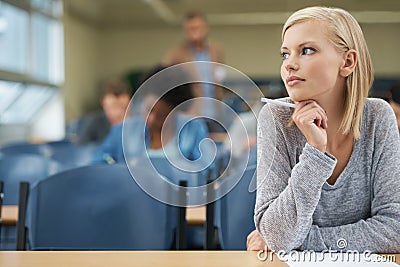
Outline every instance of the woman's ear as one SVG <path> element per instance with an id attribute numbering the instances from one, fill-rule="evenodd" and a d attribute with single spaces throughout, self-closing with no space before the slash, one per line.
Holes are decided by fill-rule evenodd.
<path id="1" fill-rule="evenodd" d="M 344 53 L 343 58 L 344 60 L 342 65 L 340 68 L 340 75 L 344 77 L 348 77 L 354 70 L 356 66 L 358 57 L 357 51 L 350 49 Z"/>

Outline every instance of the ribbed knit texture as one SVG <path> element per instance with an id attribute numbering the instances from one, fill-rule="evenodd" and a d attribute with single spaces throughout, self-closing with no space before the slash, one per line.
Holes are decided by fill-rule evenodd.
<path id="1" fill-rule="evenodd" d="M 324 154 L 307 143 L 305 138 L 296 125 L 291 126 L 287 125 L 292 112 L 290 108 L 269 104 L 265 105 L 260 113 L 258 123 L 258 141 L 257 198 L 255 210 L 255 224 L 269 247 L 276 251 L 282 250 L 287 251 L 300 247 L 304 250 L 322 251 L 327 249 L 338 250 L 353 250 L 386 253 L 400 253 L 400 138 L 394 113 L 387 103 L 379 99 L 367 99 L 364 109 L 360 141 L 354 141 L 353 150 L 348 163 L 334 185 L 330 185 L 325 181 L 331 176 L 336 164 L 336 159 L 328 153 Z M 347 245 L 343 247 L 343 241 L 338 245 L 340 239 L 345 239 Z"/>

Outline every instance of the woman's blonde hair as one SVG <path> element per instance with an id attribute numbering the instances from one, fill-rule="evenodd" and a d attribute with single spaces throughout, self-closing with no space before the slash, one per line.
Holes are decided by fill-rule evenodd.
<path id="1" fill-rule="evenodd" d="M 299 10 L 292 14 L 287 20 L 282 31 L 282 42 L 287 29 L 295 24 L 311 20 L 326 21 L 328 37 L 334 46 L 341 52 L 345 52 L 351 49 L 357 51 L 358 57 L 356 66 L 353 72 L 347 78 L 345 96 L 345 111 L 343 120 L 340 127 L 340 131 L 344 134 L 353 133 L 355 139 L 359 139 L 361 135 L 361 123 L 364 104 L 373 81 L 373 68 L 370 56 L 364 36 L 360 26 L 354 17 L 348 12 L 340 8 L 320 7 L 310 7 Z"/>

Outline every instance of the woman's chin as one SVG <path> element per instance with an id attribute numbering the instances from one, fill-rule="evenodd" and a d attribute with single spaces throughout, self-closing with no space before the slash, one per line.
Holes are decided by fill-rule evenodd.
<path id="1" fill-rule="evenodd" d="M 292 101 L 297 103 L 300 102 L 305 101 L 310 99 L 306 97 L 307 96 L 296 94 L 289 94 L 289 96 Z"/>
<path id="2" fill-rule="evenodd" d="M 292 90 L 287 90 L 288 95 L 290 98 L 291 99 L 294 101 L 296 100 L 294 99 L 298 99 L 298 95 L 292 92 L 290 91 Z"/>
<path id="3" fill-rule="evenodd" d="M 297 96 L 289 95 L 289 96 L 292 101 L 297 103 L 298 102 L 304 101 L 304 99 Z"/>

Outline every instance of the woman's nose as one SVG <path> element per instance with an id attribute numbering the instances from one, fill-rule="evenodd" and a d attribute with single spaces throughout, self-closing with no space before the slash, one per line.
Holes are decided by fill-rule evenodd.
<path id="1" fill-rule="evenodd" d="M 284 62 L 286 70 L 288 71 L 293 70 L 298 70 L 299 66 L 299 65 L 294 57 L 288 57 Z"/>

